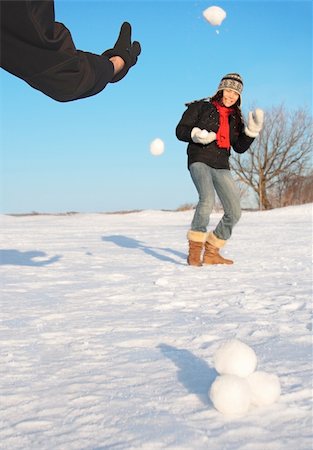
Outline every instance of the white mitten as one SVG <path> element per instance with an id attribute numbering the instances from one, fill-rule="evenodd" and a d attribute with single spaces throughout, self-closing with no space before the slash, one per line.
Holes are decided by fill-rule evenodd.
<path id="1" fill-rule="evenodd" d="M 205 129 L 201 129 L 197 127 L 194 127 L 191 132 L 191 136 L 192 140 L 196 143 L 199 143 L 203 145 L 206 145 L 210 143 L 215 140 L 216 140 L 216 133 L 212 131 L 209 132 Z"/>
<path id="2" fill-rule="evenodd" d="M 264 113 L 262 109 L 257 108 L 254 112 L 250 111 L 248 115 L 248 124 L 245 128 L 245 134 L 250 137 L 254 138 L 257 137 L 263 126 L 264 117 Z"/>

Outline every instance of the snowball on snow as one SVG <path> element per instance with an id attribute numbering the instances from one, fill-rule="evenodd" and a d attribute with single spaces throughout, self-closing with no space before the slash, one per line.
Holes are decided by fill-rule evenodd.
<path id="1" fill-rule="evenodd" d="M 204 10 L 203 13 L 204 18 L 212 25 L 215 26 L 220 25 L 225 18 L 226 16 L 226 12 L 221 8 L 217 6 L 211 6 Z"/>
<path id="2" fill-rule="evenodd" d="M 236 339 L 231 340 L 226 342 L 215 352 L 214 357 L 214 366 L 216 370 L 219 374 L 231 374 L 240 376 L 245 377 L 253 373 L 256 368 L 257 364 L 257 357 L 253 349 L 246 344 Z"/>
<path id="3" fill-rule="evenodd" d="M 215 408 L 224 415 L 242 415 L 248 412 L 250 405 L 250 389 L 247 380 L 236 375 L 221 375 L 216 378 L 211 387 L 209 396 Z"/>
<path id="4" fill-rule="evenodd" d="M 277 375 L 264 372 L 260 371 L 256 371 L 248 376 L 246 379 L 250 387 L 251 395 L 251 402 L 256 406 L 266 406 L 270 405 L 278 400 L 281 392 L 281 388 L 279 379 Z"/>
<path id="5" fill-rule="evenodd" d="M 157 138 L 153 140 L 150 145 L 150 151 L 152 155 L 157 156 L 161 155 L 164 151 L 164 143 L 161 139 Z"/>

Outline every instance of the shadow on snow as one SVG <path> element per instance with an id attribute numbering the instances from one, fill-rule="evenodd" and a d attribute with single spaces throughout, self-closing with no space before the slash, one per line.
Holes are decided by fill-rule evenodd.
<path id="1" fill-rule="evenodd" d="M 215 369 L 210 367 L 204 360 L 194 355 L 189 351 L 185 349 L 179 349 L 163 343 L 158 346 L 163 354 L 173 362 L 178 369 L 177 376 L 178 379 L 185 387 L 189 393 L 196 394 L 203 404 L 207 405 L 212 403 L 207 395 L 211 386 L 218 374 Z"/>
<path id="2" fill-rule="evenodd" d="M 17 250 L 11 249 L 7 249 L 3 250 L 0 250 L 0 265 L 9 265 L 30 266 L 34 266 L 38 267 L 52 264 L 60 259 L 62 257 L 59 255 L 57 255 L 48 259 L 40 260 L 35 261 L 35 258 L 42 258 L 46 257 L 46 253 L 41 251 L 28 251 L 22 252 Z"/>
<path id="3" fill-rule="evenodd" d="M 183 264 L 176 260 L 166 255 L 162 255 L 159 251 L 167 252 L 186 260 L 186 254 L 174 250 L 169 248 L 161 248 L 151 247 L 140 241 L 126 236 L 120 235 L 113 235 L 109 236 L 103 236 L 101 241 L 107 242 L 111 242 L 120 247 L 130 249 L 140 249 L 145 253 L 149 255 L 162 261 L 165 261 L 177 264 Z"/>

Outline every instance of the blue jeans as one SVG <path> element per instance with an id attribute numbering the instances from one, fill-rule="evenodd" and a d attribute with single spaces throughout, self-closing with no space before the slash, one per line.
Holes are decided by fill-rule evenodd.
<path id="1" fill-rule="evenodd" d="M 239 221 L 241 214 L 240 199 L 239 192 L 229 170 L 225 169 L 215 169 L 201 162 L 191 163 L 190 170 L 191 176 L 199 195 L 199 199 L 191 225 L 192 230 L 197 231 L 206 232 L 215 201 L 215 191 L 219 198 L 224 210 L 224 215 L 216 227 L 214 233 L 219 239 L 226 240 L 230 238 L 234 225 Z"/>

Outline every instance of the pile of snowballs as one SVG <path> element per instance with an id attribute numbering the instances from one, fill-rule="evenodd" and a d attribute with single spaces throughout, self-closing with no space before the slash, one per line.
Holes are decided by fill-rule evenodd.
<path id="1" fill-rule="evenodd" d="M 209 396 L 215 408 L 223 414 L 236 416 L 246 414 L 252 406 L 267 406 L 277 401 L 281 392 L 280 381 L 276 375 L 261 371 L 256 371 L 257 363 L 257 357 L 253 349 L 246 344 L 236 339 L 233 339 L 226 342 L 218 349 L 214 355 L 214 367 L 219 374 L 213 383 L 209 392 Z"/>

